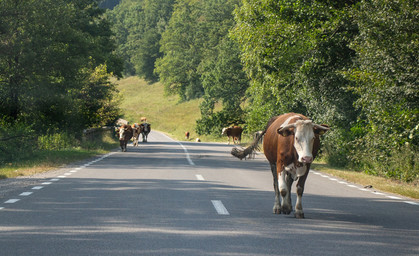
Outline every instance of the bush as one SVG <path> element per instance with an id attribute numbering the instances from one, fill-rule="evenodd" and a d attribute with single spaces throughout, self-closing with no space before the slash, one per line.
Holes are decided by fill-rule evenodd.
<path id="1" fill-rule="evenodd" d="M 44 135 L 42 135 L 38 137 L 38 148 L 42 150 L 57 150 L 68 149 L 79 145 L 80 143 L 76 140 L 75 136 L 66 132 L 60 132 L 56 133 Z"/>
<path id="2" fill-rule="evenodd" d="M 22 123 L 16 123 L 12 124 L 0 121 L 0 164 L 9 163 L 7 162 L 16 161 L 25 158 L 31 155 L 36 148 L 36 143 L 34 131 L 28 126 Z"/>

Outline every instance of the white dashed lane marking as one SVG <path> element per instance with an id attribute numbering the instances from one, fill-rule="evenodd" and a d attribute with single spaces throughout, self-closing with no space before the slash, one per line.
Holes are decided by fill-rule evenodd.
<path id="1" fill-rule="evenodd" d="M 219 215 L 229 215 L 229 213 L 223 204 L 220 200 L 211 200 L 212 203 L 214 207 Z"/>
<path id="2" fill-rule="evenodd" d="M 197 180 L 205 181 L 203 180 L 205 180 L 202 175 L 197 174 L 196 176 Z"/>
<path id="3" fill-rule="evenodd" d="M 99 158 L 88 163 L 78 167 L 68 172 L 61 175 L 56 178 L 53 178 L 46 182 L 41 183 L 41 185 L 48 185 L 52 184 L 52 183 L 60 180 L 60 178 L 65 178 L 77 172 L 80 170 L 106 158 L 111 155 L 117 153 L 115 152 L 111 152 Z M 21 200 L 19 199 L 10 199 L 6 201 L 5 200 L 4 204 L 12 204 L 17 202 Z M 28 196 L 34 193 L 32 192 L 24 192 L 18 195 L 21 196 Z M 30 189 L 34 190 L 40 190 L 44 188 L 44 186 L 35 186 Z M 6 208 L 0 205 L 0 210 L 2 210 Z"/>
<path id="4" fill-rule="evenodd" d="M 391 199 L 398 200 L 403 200 L 402 198 L 394 196 L 388 195 L 387 194 L 375 191 L 372 191 L 368 189 L 351 184 L 350 184 L 347 182 L 341 181 L 337 179 L 323 174 L 316 171 L 310 170 L 310 172 L 314 174 L 328 179 L 332 181 L 336 181 L 338 183 L 348 186 L 348 187 L 355 188 L 361 191 L 369 192 L 373 194 L 383 196 Z M 419 205 L 419 203 L 412 201 L 400 201 L 402 202 L 413 205 Z"/>
<path id="5" fill-rule="evenodd" d="M 19 195 L 20 196 L 28 196 L 34 193 L 32 192 L 24 192 Z"/>
<path id="6" fill-rule="evenodd" d="M 15 203 L 21 200 L 19 199 L 10 199 L 4 202 L 6 204 L 10 204 Z"/>

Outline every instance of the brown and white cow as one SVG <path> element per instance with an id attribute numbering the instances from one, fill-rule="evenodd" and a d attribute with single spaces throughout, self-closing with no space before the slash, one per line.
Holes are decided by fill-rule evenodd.
<path id="1" fill-rule="evenodd" d="M 133 135 L 132 137 L 133 141 L 133 147 L 138 146 L 139 136 L 141 133 L 141 126 L 137 123 L 136 123 L 131 126 L 132 127 Z"/>
<path id="2" fill-rule="evenodd" d="M 128 125 L 125 124 L 120 127 L 119 128 L 119 138 L 121 150 L 122 152 L 126 152 L 127 150 L 127 145 L 128 141 L 132 138 L 133 132 L 132 127 Z"/>
<path id="3" fill-rule="evenodd" d="M 230 144 L 230 138 L 234 139 L 233 140 L 233 144 L 240 144 L 241 140 L 241 135 L 243 130 L 241 127 L 237 126 L 233 126 L 229 127 L 223 128 L 222 133 L 222 135 L 226 135 L 228 138 L 228 144 Z"/>
<path id="4" fill-rule="evenodd" d="M 271 118 L 262 134 L 259 135 L 250 146 L 243 150 L 235 148 L 232 149 L 231 154 L 242 159 L 256 150 L 260 140 L 264 135 L 264 141 L 263 145 L 264 153 L 270 164 L 274 182 L 275 200 L 273 211 L 276 214 L 290 214 L 292 210 L 291 195 L 291 186 L 294 181 L 297 181 L 297 199 L 295 209 L 295 218 L 304 218 L 304 213 L 302 207 L 302 198 L 305 182 L 309 172 L 310 166 L 317 154 L 320 143 L 319 136 L 330 130 L 328 126 L 315 124 L 308 118 L 300 114 L 293 113 L 289 113 Z M 280 203 L 280 195 L 282 199 Z"/>

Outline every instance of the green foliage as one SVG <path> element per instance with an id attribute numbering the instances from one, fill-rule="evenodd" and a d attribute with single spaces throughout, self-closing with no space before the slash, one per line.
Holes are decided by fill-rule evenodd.
<path id="1" fill-rule="evenodd" d="M 346 146 L 350 139 L 345 136 L 356 119 L 357 113 L 352 104 L 356 98 L 352 92 L 348 91 L 349 80 L 343 75 L 343 71 L 352 66 L 352 59 L 355 54 L 349 46 L 349 42 L 356 34 L 356 26 L 352 21 L 348 11 L 350 5 L 344 2 L 340 4 L 334 1 L 251 1 L 243 1 L 243 6 L 235 11 L 237 24 L 231 33 L 240 45 L 245 69 L 251 80 L 251 86 L 248 92 L 250 102 L 248 110 L 248 123 L 251 130 L 263 130 L 270 117 L 288 112 L 296 112 L 305 114 L 319 123 L 325 123 L 332 127 L 332 132 L 322 141 L 329 146 L 324 147 L 326 153 L 330 159 L 340 159 L 342 165 L 347 163 L 344 156 L 348 150 Z"/>
<path id="2" fill-rule="evenodd" d="M 351 43 L 351 47 L 356 51 L 356 65 L 345 74 L 355 84 L 351 89 L 360 96 L 354 104 L 361 112 L 358 122 L 363 124 L 362 129 L 363 136 L 354 141 L 356 146 L 351 155 L 352 161 L 369 172 L 406 181 L 410 181 L 417 178 L 417 156 L 419 148 L 418 132 L 419 114 L 419 98 L 417 54 L 419 50 L 419 38 L 417 32 L 419 28 L 417 21 L 417 1 L 364 1 L 353 11 L 353 15 L 358 25 L 359 33 Z"/>
<path id="3" fill-rule="evenodd" d="M 182 101 L 200 97 L 206 94 L 202 80 L 203 72 L 206 72 L 208 68 L 218 55 L 218 46 L 227 35 L 234 22 L 231 14 L 237 1 L 233 0 L 222 0 L 198 1 L 182 0 L 175 4 L 173 13 L 168 25 L 162 36 L 161 45 L 161 50 L 164 56 L 156 61 L 156 71 L 159 75 L 161 81 L 165 84 L 167 92 L 180 95 Z"/>
<path id="4" fill-rule="evenodd" d="M 51 127 L 56 127 L 77 132 L 86 127 L 99 125 L 97 115 L 98 108 L 83 112 L 84 116 L 80 112 L 80 105 L 88 105 L 95 101 L 102 102 L 101 97 L 108 97 L 113 91 L 111 86 L 104 90 L 99 86 L 93 86 L 87 73 L 95 72 L 96 67 L 106 64 L 107 70 L 117 76 L 121 74 L 121 64 L 116 56 L 112 53 L 115 46 L 110 38 L 111 34 L 109 23 L 103 17 L 103 11 L 97 7 L 95 0 L 83 0 L 75 2 L 43 0 L 33 1 L 17 1 L 5 0 L 0 3 L 1 24 L 0 30 L 0 119 L 10 122 L 28 123 L 37 132 L 44 131 Z M 80 97 L 79 93 L 87 89 L 90 96 L 86 98 Z"/>
<path id="5" fill-rule="evenodd" d="M 124 58 L 125 75 L 137 75 L 151 82 L 156 82 L 158 78 L 154 71 L 156 59 L 160 58 L 162 54 L 160 51 L 160 43 L 161 35 L 165 29 L 173 11 L 174 0 L 144 0 L 138 1 L 127 0 L 123 1 L 111 11 L 107 12 L 107 16 L 114 24 L 113 29 L 118 46 L 117 53 Z"/>
<path id="6" fill-rule="evenodd" d="M 74 136 L 65 132 L 57 132 L 57 133 L 42 135 L 38 137 L 37 145 L 39 150 L 57 150 L 68 149 L 73 147 L 77 145 L 77 141 Z"/>
<path id="7" fill-rule="evenodd" d="M 17 161 L 27 157 L 32 154 L 33 150 L 37 148 L 34 139 L 35 132 L 27 124 L 23 123 L 11 123 L 0 120 L 0 164 L 8 163 L 13 161 Z"/>

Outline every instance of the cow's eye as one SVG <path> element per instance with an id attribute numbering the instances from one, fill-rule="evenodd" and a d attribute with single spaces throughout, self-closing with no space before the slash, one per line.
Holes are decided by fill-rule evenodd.
<path id="1" fill-rule="evenodd" d="M 299 141 L 299 137 L 295 137 L 296 141 L 298 142 Z"/>

